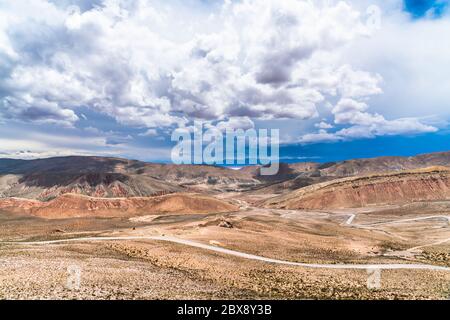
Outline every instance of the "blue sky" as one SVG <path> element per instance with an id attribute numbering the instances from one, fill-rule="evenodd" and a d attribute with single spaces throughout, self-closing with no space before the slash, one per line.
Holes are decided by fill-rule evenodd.
<path id="1" fill-rule="evenodd" d="M 190 1 L 127 0 L 19 0 L 0 4 L 0 156 L 26 159 L 77 154 L 126 157 L 148 161 L 169 161 L 172 145 L 170 134 L 178 127 L 190 128 L 196 119 L 204 121 L 208 127 L 227 128 L 280 128 L 282 144 L 281 155 L 283 161 L 328 161 L 388 155 L 406 155 L 449 150 L 450 88 L 450 37 L 446 36 L 450 29 L 449 0 L 367 0 L 330 1 L 328 6 L 301 0 Z"/>
<path id="2" fill-rule="evenodd" d="M 350 159 L 369 158 L 384 156 L 413 156 L 419 154 L 431 153 L 450 150 L 450 145 L 449 132 L 442 132 L 435 134 L 428 134 L 417 136 L 407 137 L 403 136 L 389 137 L 380 137 L 368 140 L 361 139 L 339 143 L 323 143 L 304 145 L 294 145 L 282 146 L 280 154 L 282 154 L 282 161 L 289 163 L 303 161 L 319 162 L 323 163 L 341 161 Z"/>
<path id="3" fill-rule="evenodd" d="M 405 0 L 405 10 L 411 13 L 415 18 L 421 18 L 425 16 L 428 12 L 432 11 L 432 16 L 437 17 L 441 17 L 448 8 L 448 0 Z"/>

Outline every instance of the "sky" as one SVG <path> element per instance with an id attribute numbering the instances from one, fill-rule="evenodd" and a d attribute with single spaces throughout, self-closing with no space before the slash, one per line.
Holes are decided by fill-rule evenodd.
<path id="1" fill-rule="evenodd" d="M 280 129 L 281 160 L 286 162 L 313 161 L 323 162 L 391 155 L 409 156 L 415 154 L 450 150 L 449 136 L 450 102 L 450 16 L 448 0 L 350 0 L 346 1 L 268 0 L 174 0 L 170 1 L 148 0 L 0 0 L 0 157 L 28 159 L 72 155 L 92 155 L 122 157 L 147 161 L 168 162 L 172 148 L 171 133 L 178 128 L 192 128 L 193 120 L 203 120 L 206 127 L 246 129 Z"/>

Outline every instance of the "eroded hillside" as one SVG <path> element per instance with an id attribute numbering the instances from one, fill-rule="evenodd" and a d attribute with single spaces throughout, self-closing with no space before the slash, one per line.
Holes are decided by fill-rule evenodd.
<path id="1" fill-rule="evenodd" d="M 177 214 L 191 214 L 218 213 L 229 212 L 238 210 L 238 208 L 230 203 L 213 198 L 196 194 L 188 194 L 184 193 L 161 196 L 149 197 L 119 198 L 97 198 L 72 194 L 67 194 L 60 196 L 53 200 L 45 202 L 34 200 L 15 198 L 0 199 L 0 208 L 6 211 L 32 215 L 49 219 L 55 219 L 73 217 L 108 217 L 121 216 L 125 217 L 143 214 L 162 214 L 166 213 Z"/>
<path id="2" fill-rule="evenodd" d="M 395 173 L 365 176 L 339 179 L 302 188 L 283 196 L 272 198 L 264 203 L 265 206 L 276 208 L 291 209 L 327 209 L 350 208 L 364 207 L 373 205 L 396 204 L 401 204 L 420 201 L 450 200 L 450 173 L 449 169 L 439 167 L 435 168 L 425 169 Z"/>

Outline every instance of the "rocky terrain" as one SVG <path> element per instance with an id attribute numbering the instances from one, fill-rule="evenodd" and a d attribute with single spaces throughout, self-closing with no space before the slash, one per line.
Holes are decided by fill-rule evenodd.
<path id="1" fill-rule="evenodd" d="M 179 165 L 148 163 L 132 160 L 113 158 L 89 157 L 63 157 L 25 161 L 21 160 L 0 159 L 0 195 L 9 196 L 45 199 L 66 193 L 77 193 L 92 196 L 112 197 L 123 196 L 146 196 L 161 192 L 175 192 L 190 186 L 204 185 L 211 189 L 217 188 L 222 191 L 224 186 L 254 185 L 260 182 L 251 176 L 252 175 L 221 167 L 201 165 Z"/>
<path id="2" fill-rule="evenodd" d="M 116 217 L 107 219 L 91 217 L 49 220 L 38 217 L 15 216 L 0 211 L 0 299 L 252 299 L 447 299 L 450 293 L 450 272 L 430 270 L 382 270 L 380 287 L 368 287 L 368 273 L 366 269 L 357 270 L 350 268 L 355 264 L 401 264 L 422 263 L 438 266 L 450 266 L 446 257 L 450 247 L 441 241 L 450 236 L 447 222 L 430 220 L 422 223 L 411 221 L 432 213 L 441 215 L 447 213 L 450 207 L 448 202 L 439 205 L 379 208 L 368 211 L 353 211 L 357 216 L 352 226 L 343 225 L 349 213 L 338 211 L 328 213 L 255 208 L 227 213 L 204 215 L 174 215 L 166 214 L 137 217 Z M 312 268 L 297 266 L 287 266 L 249 259 L 161 240 L 168 237 L 192 241 L 201 245 L 289 261 L 311 263 L 347 264 L 349 269 Z M 73 270 L 79 270 L 79 284 L 73 287 Z M 225 220 L 232 224 L 232 228 L 221 227 L 221 222 Z M 61 239 L 75 242 L 38 243 Z M 160 236 L 159 240 L 149 240 L 148 236 Z"/>
<path id="3" fill-rule="evenodd" d="M 280 193 L 319 183 L 344 177 L 391 172 L 436 166 L 450 166 L 450 152 L 407 157 L 387 157 L 371 159 L 365 159 L 323 164 L 313 162 L 292 164 L 281 163 L 279 173 L 274 176 L 261 176 L 259 166 L 245 167 L 239 170 L 233 170 L 223 167 L 199 165 L 176 165 L 151 163 L 115 158 L 89 157 L 67 157 L 31 160 L 31 161 L 7 159 L 0 159 L 0 197 L 18 197 L 46 201 L 67 193 L 73 193 L 96 197 L 138 197 L 186 191 L 212 192 L 258 190 L 262 193 Z"/>
<path id="4" fill-rule="evenodd" d="M 71 217 L 100 217 L 131 216 L 145 214 L 162 214 L 166 213 L 177 214 L 212 213 L 220 213 L 234 211 L 239 209 L 230 203 L 206 196 L 184 193 L 160 196 L 148 197 L 106 198 L 91 197 L 74 194 L 64 194 L 52 200 L 45 202 L 34 200 L 15 198 L 0 199 L 0 209 L 11 212 L 24 214 L 28 214 L 49 219 L 61 219 Z"/>
<path id="5" fill-rule="evenodd" d="M 330 163 L 322 165 L 320 169 L 321 174 L 325 176 L 343 177 L 361 175 L 365 175 L 377 173 L 396 172 L 438 166 L 450 166 L 450 152 L 441 152 L 408 157 L 383 157 L 368 159 L 349 160 L 337 163 Z"/>
<path id="6" fill-rule="evenodd" d="M 180 166 L 148 163 L 114 158 L 82 157 L 53 158 L 29 161 L 0 159 L 0 299 L 290 299 L 447 299 L 450 295 L 450 181 L 449 152 L 408 158 L 382 158 L 323 164 L 317 163 L 281 164 L 279 174 L 271 177 L 262 176 L 258 165 L 237 170 L 210 166 Z M 369 274 L 374 268 L 380 271 L 380 282 L 373 288 Z M 73 287 L 71 270 L 79 270 L 79 285 Z"/>
<path id="7" fill-rule="evenodd" d="M 19 175 L 9 174 L 0 177 L 0 197 L 16 197 L 41 200 L 45 201 L 53 199 L 61 195 L 69 193 L 98 197 L 135 197 L 150 196 L 185 191 L 183 187 L 150 177 L 142 175 L 115 173 L 102 173 L 68 174 L 49 172 L 51 173 L 32 173 L 24 175 Z"/>
<path id="8" fill-rule="evenodd" d="M 404 171 L 396 173 L 363 176 L 339 179 L 302 188 L 285 195 L 267 200 L 265 204 L 270 207 L 288 209 L 327 209 L 350 208 L 358 208 L 376 205 L 399 204 L 405 204 L 413 202 L 427 201 L 450 200 L 450 170 L 444 167 L 439 167 L 435 168 L 423 169 L 412 171 Z"/>

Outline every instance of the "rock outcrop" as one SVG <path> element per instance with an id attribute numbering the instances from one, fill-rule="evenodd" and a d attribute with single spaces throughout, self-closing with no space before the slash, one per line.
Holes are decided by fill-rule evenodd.
<path id="1" fill-rule="evenodd" d="M 6 211 L 36 216 L 51 219 L 78 217 L 113 217 L 130 216 L 146 214 L 194 214 L 221 213 L 235 211 L 239 209 L 230 203 L 206 196 L 195 194 L 174 194 L 161 196 L 149 197 L 117 198 L 97 198 L 72 194 L 65 194 L 47 202 L 26 199 L 12 198 L 0 199 L 0 209 Z"/>
<path id="2" fill-rule="evenodd" d="M 446 168 L 431 168 L 397 173 L 364 176 L 339 179 L 302 188 L 283 196 L 273 198 L 262 204 L 267 207 L 289 209 L 330 209 L 364 207 L 376 205 L 395 204 L 403 204 L 421 201 L 450 200 L 450 170 Z"/>

